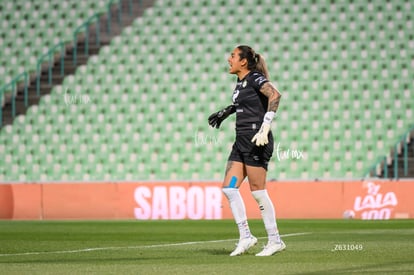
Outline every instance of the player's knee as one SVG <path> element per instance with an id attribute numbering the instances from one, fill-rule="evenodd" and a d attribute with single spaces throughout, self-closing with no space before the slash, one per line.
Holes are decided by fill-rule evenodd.
<path id="1" fill-rule="evenodd" d="M 249 182 L 250 188 L 250 189 L 252 192 L 255 191 L 261 190 L 265 189 L 265 184 L 261 183 Z"/>
<path id="2" fill-rule="evenodd" d="M 223 186 L 222 191 L 225 196 L 229 201 L 233 201 L 238 196 L 239 192 L 239 189 L 235 186 L 231 184 L 227 185 L 229 186 Z"/>
<path id="3" fill-rule="evenodd" d="M 223 189 L 228 188 L 238 188 L 237 184 L 238 178 L 236 176 L 232 176 L 228 182 L 224 182 L 223 185 Z"/>
<path id="4" fill-rule="evenodd" d="M 222 191 L 227 198 L 227 199 L 231 201 L 234 200 L 235 197 L 239 191 L 238 187 L 237 186 L 237 180 L 238 180 L 236 176 L 232 176 L 227 184 L 226 181 L 223 185 Z"/>

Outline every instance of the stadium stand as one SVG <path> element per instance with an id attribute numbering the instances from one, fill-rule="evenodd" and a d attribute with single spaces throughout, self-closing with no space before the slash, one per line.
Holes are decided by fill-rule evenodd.
<path id="1" fill-rule="evenodd" d="M 275 149 L 273 160 L 269 166 L 269 179 L 360 178 L 366 176 L 372 166 L 389 154 L 391 149 L 404 133 L 411 129 L 413 121 L 413 99 L 414 35 L 412 19 L 414 4 L 409 1 L 283 1 L 276 4 L 269 0 L 247 1 L 230 0 L 196 1 L 187 0 L 175 1 L 159 0 L 96 55 L 41 99 L 38 106 L 32 106 L 25 116 L 19 116 L 12 125 L 4 126 L 0 133 L 0 181 L 99 181 L 136 180 L 220 180 L 234 136 L 234 118 L 226 120 L 219 131 L 209 128 L 206 121 L 208 115 L 230 103 L 235 79 L 227 73 L 227 55 L 237 44 L 248 44 L 266 57 L 272 78 L 284 95 L 274 125 Z M 3 63 L 3 70 L 12 75 L 20 72 L 18 68 Z M 35 25 L 36 31 L 43 33 L 48 27 L 44 25 Z M 75 8 L 68 15 L 83 17 Z M 21 26 L 16 25 L 15 33 L 23 33 Z M 53 39 L 57 30 L 47 35 Z M 41 50 L 47 43 L 39 42 Z"/>
<path id="2" fill-rule="evenodd" d="M 1 65 L 0 70 L 1 86 L 11 81 L 14 76 L 25 71 L 36 72 L 37 58 L 48 51 L 48 49 L 61 41 L 67 42 L 72 41 L 74 29 L 94 13 L 104 12 L 106 8 L 107 0 L 85 1 L 32 0 L 30 1 L 8 1 L 1 4 L 0 15 L 1 20 L 0 43 L 3 49 L 3 53 L 0 58 Z"/>

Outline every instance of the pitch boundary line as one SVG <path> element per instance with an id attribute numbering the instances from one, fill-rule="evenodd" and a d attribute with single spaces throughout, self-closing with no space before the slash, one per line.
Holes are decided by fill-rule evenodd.
<path id="1" fill-rule="evenodd" d="M 67 254 L 89 252 L 95 251 L 116 250 L 139 249 L 161 248 L 166 247 L 184 246 L 191 245 L 211 243 L 216 243 L 234 241 L 238 241 L 238 239 L 224 239 L 220 240 L 198 241 L 175 243 L 161 244 L 147 245 L 137 246 L 115 247 L 101 247 L 80 249 L 74 250 L 52 251 L 47 251 L 16 253 L 4 254 L 0 254 L 0 257 L 13 256 L 41 255 L 54 254 Z M 282 234 L 281 237 L 287 237 L 300 236 L 305 235 L 312 234 L 312 232 L 300 232 L 298 233 Z M 264 239 L 268 237 L 260 237 L 257 239 Z"/>

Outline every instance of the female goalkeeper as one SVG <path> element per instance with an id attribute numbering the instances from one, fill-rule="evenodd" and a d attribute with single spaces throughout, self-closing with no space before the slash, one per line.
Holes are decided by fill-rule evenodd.
<path id="1" fill-rule="evenodd" d="M 209 124 L 213 127 L 219 128 L 222 121 L 231 114 L 236 113 L 236 138 L 229 156 L 222 189 L 229 202 L 234 218 L 239 230 L 240 238 L 236 248 L 229 256 L 241 255 L 257 243 L 257 238 L 252 235 L 248 224 L 244 202 L 239 192 L 239 187 L 247 176 L 252 194 L 259 206 L 268 236 L 268 242 L 257 256 L 269 256 L 283 250 L 286 246 L 280 237 L 277 226 L 274 207 L 266 189 L 266 175 L 269 161 L 273 152 L 273 137 L 270 129 L 272 121 L 278 108 L 281 94 L 269 80 L 267 66 L 262 56 L 254 51 L 250 46 L 242 45 L 235 48 L 228 59 L 230 74 L 234 74 L 238 77 L 235 89 L 233 93 L 233 104 L 211 115 L 208 120 Z"/>

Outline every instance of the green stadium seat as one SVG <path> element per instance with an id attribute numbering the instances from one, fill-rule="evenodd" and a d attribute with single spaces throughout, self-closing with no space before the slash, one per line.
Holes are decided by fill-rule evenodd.
<path id="1" fill-rule="evenodd" d="M 30 2 L 18 0 L 13 2 L 8 2 L 7 5 L 3 5 L 0 11 L 0 24 L 2 27 L 0 30 L 1 43 L 8 46 L 5 50 L 5 54 L 0 57 L 0 64 L 7 64 L 7 71 L 0 84 L 2 86 L 10 82 L 12 78 L 25 71 L 31 73 L 36 71 L 38 58 L 50 48 L 61 41 L 65 42 L 73 40 L 73 33 L 75 29 L 79 25 L 95 12 L 102 12 L 105 10 L 107 1 L 77 1 L 71 0 L 62 2 L 49 0 L 38 2 Z M 13 49 L 7 54 L 7 49 Z"/>
<path id="2" fill-rule="evenodd" d="M 224 4 L 218 7 L 209 2 L 184 1 L 180 4 L 173 1 L 161 1 L 150 8 L 108 46 L 104 47 L 72 76 L 66 77 L 62 85 L 54 88 L 51 95 L 42 99 L 39 106 L 30 108 L 25 118 L 21 118 L 12 126 L 1 129 L 0 151 L 7 156 L 1 162 L 11 169 L 0 168 L 0 180 L 26 179 L 35 180 L 175 180 L 222 179 L 226 159 L 234 138 L 234 118 L 227 120 L 219 131 L 209 128 L 206 121 L 209 114 L 231 103 L 231 98 L 236 78 L 227 74 L 227 56 L 236 43 L 249 43 L 266 57 L 273 79 L 283 94 L 278 116 L 274 124 L 275 146 L 279 143 L 286 149 L 301 149 L 305 154 L 304 159 L 278 161 L 275 154 L 270 164 L 269 178 L 292 179 L 361 177 L 379 156 L 385 155 L 401 133 L 405 131 L 412 115 L 411 101 L 413 83 L 410 78 L 409 27 L 403 19 L 409 12 L 402 8 L 406 3 L 398 0 L 389 11 L 382 3 L 358 4 L 335 3 L 335 9 L 331 9 L 331 3 L 313 3 L 310 7 L 303 2 L 292 4 L 285 2 L 276 4 L 262 0 L 260 6 L 247 2 L 236 8 L 240 13 L 229 16 L 235 5 Z M 68 20 L 74 29 L 80 17 L 87 17 L 91 11 L 104 10 L 106 1 L 64 2 L 50 1 L 25 4 L 35 9 L 34 18 L 42 24 L 49 24 L 49 18 L 41 12 L 43 5 L 56 8 L 62 5 L 71 12 L 51 13 L 52 27 L 49 33 L 35 35 L 36 54 L 42 53 L 46 45 L 68 36 Z M 2 33 L 0 44 L 8 47 L 11 54 L 15 41 L 19 48 L 28 47 L 20 31 L 12 30 L 13 37 L 21 37 L 17 42 Z M 9 67 L 18 72 L 20 59 L 0 60 L 0 74 L 9 75 Z M 66 104 L 64 95 L 86 94 L 91 101 Z M 31 51 L 24 50 L 25 70 L 34 64 Z M 17 156 L 10 154 L 15 142 L 26 144 Z M 196 144 L 197 132 L 207 137 L 203 144 Z M 35 164 L 28 168 L 21 165 L 26 159 Z M 13 13 L 17 7 L 10 3 L 5 6 Z M 387 19 L 387 24 L 377 18 L 378 14 Z M 214 144 L 213 137 L 219 137 L 221 144 Z M 401 18 L 391 17 L 397 11 L 401 14 Z M 3 20 L 2 26 L 8 28 L 10 23 Z M 227 23 L 238 24 L 235 30 Z M 283 12 L 285 17 L 273 17 Z M 21 29 L 25 22 L 19 21 Z M 253 9 L 261 12 L 249 13 Z"/>

